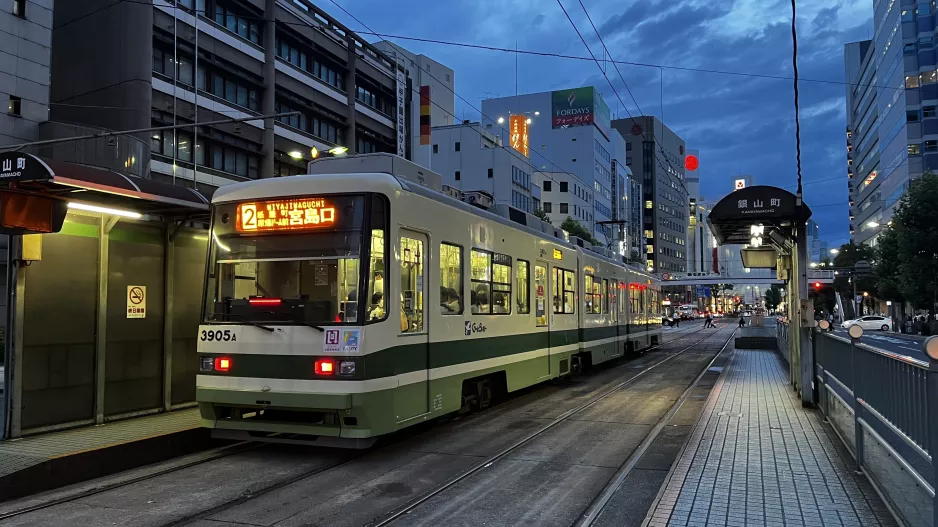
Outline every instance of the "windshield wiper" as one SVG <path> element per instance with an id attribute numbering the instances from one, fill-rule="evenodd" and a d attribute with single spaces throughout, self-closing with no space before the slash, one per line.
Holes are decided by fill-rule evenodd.
<path id="1" fill-rule="evenodd" d="M 242 320 L 239 322 L 264 330 L 268 332 L 275 332 L 274 328 L 257 323 L 246 320 Z M 234 314 L 219 312 L 213 313 L 212 315 L 217 317 L 218 315 L 230 317 L 242 317 L 245 315 L 238 314 Z"/>

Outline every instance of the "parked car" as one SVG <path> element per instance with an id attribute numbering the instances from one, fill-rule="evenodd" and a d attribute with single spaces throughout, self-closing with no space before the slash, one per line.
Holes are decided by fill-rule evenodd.
<path id="1" fill-rule="evenodd" d="M 870 315 L 868 316 L 864 316 L 858 319 L 846 320 L 841 324 L 842 328 L 847 329 L 854 325 L 858 325 L 865 330 L 876 330 L 889 331 L 892 326 L 892 321 L 891 317 L 886 317 L 875 315 Z"/>

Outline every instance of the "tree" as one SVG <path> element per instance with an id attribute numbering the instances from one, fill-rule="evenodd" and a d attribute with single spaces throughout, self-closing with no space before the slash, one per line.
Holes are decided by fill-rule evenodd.
<path id="1" fill-rule="evenodd" d="M 927 308 L 934 314 L 936 296 L 938 291 L 938 224 L 934 220 L 934 207 L 938 200 L 938 175 L 928 172 L 911 182 L 909 188 L 902 197 L 896 212 L 892 219 L 897 241 L 897 253 L 891 256 L 898 261 L 899 290 L 904 298 L 918 308 Z"/>
<path id="2" fill-rule="evenodd" d="M 764 297 L 766 308 L 769 310 L 774 310 L 781 304 L 782 298 L 781 291 L 781 287 L 777 284 L 772 284 L 770 288 L 766 291 Z"/>
<path id="3" fill-rule="evenodd" d="M 899 236 L 896 228 L 889 226 L 883 230 L 877 241 L 875 263 L 873 267 L 873 271 L 876 282 L 876 288 L 881 298 L 892 301 L 901 305 L 904 301 L 900 283 Z"/>
<path id="4" fill-rule="evenodd" d="M 576 236 L 594 245 L 600 244 L 593 236 L 591 232 L 570 216 L 568 216 L 561 225 L 560 228 L 573 236 Z"/>
<path id="5" fill-rule="evenodd" d="M 535 208 L 532 214 L 543 221 L 551 225 L 551 221 L 547 214 L 540 208 Z"/>
<path id="6" fill-rule="evenodd" d="M 834 290 L 840 293 L 844 297 L 852 300 L 853 296 L 852 270 L 856 262 L 863 260 L 871 262 L 875 259 L 876 255 L 873 248 L 864 244 L 857 245 L 852 242 L 841 246 L 832 263 L 835 268 L 843 270 L 834 280 Z M 866 291 L 875 297 L 876 291 L 876 280 L 872 277 L 861 277 L 857 282 L 856 288 L 857 292 Z"/>

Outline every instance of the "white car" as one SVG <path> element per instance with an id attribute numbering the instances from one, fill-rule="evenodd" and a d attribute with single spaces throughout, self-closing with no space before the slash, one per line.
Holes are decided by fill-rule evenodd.
<path id="1" fill-rule="evenodd" d="M 847 329 L 854 325 L 858 325 L 865 330 L 876 330 L 889 331 L 892 326 L 892 321 L 891 317 L 887 317 L 871 315 L 858 318 L 860 319 L 847 320 L 842 323 L 842 328 Z"/>

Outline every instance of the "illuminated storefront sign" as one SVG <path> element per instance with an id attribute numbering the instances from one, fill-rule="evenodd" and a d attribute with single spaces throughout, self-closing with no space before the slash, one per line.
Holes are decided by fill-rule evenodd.
<path id="1" fill-rule="evenodd" d="M 236 228 L 237 232 L 258 232 L 304 230 L 333 226 L 336 221 L 336 208 L 330 204 L 323 198 L 300 198 L 300 199 L 255 202 L 242 203 L 238 205 Z"/>
<path id="2" fill-rule="evenodd" d="M 529 157 L 529 141 L 528 143 L 529 131 L 528 118 L 523 115 L 510 115 L 510 146 L 526 157 Z"/>

